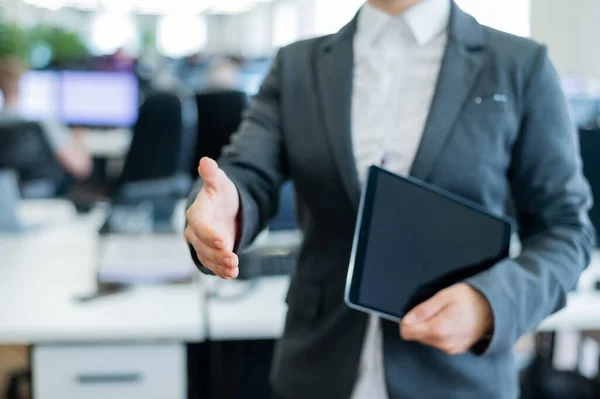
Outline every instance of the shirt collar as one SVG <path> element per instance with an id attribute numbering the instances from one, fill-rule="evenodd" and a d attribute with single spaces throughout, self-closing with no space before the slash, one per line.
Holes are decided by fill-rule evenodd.
<path id="1" fill-rule="evenodd" d="M 358 16 L 357 36 L 361 42 L 361 46 L 370 46 L 382 33 L 388 24 L 395 20 L 400 21 L 404 21 L 408 27 L 416 43 L 420 46 L 425 45 L 440 34 L 447 30 L 450 16 L 451 5 L 449 0 L 424 0 L 411 7 L 401 15 L 395 16 L 390 15 L 368 3 L 362 7 Z"/>

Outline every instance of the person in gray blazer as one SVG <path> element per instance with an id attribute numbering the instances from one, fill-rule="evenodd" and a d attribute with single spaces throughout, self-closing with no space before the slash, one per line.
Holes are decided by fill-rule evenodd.
<path id="1" fill-rule="evenodd" d="M 294 182 L 303 218 L 301 225 L 304 240 L 286 300 L 288 307 L 285 329 L 274 354 L 271 381 L 276 396 L 287 399 L 476 398 L 518 398 L 518 383 L 512 349 L 521 334 L 534 330 L 544 318 L 565 306 L 568 292 L 574 289 L 581 271 L 588 265 L 596 237 L 587 215 L 593 199 L 582 173 L 577 137 L 554 69 L 543 45 L 482 26 L 450 0 L 370 0 L 338 34 L 297 42 L 281 49 L 238 130 L 218 161 L 202 158 L 199 167 L 200 180 L 191 196 L 187 216 L 186 239 L 201 270 L 230 280 L 239 274 L 237 253 L 247 246 L 277 212 L 279 187 L 289 178 Z M 503 213 L 509 198 L 513 201 L 523 248 L 517 257 L 503 260 L 486 271 L 442 291 L 410 311 L 399 326 L 350 309 L 344 304 L 343 294 L 362 182 L 368 164 L 378 163 L 395 172 L 409 174 L 478 203 L 494 213 Z"/>

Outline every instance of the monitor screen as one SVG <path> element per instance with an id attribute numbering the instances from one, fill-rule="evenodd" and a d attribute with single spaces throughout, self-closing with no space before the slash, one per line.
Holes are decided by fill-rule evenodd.
<path id="1" fill-rule="evenodd" d="M 577 127 L 583 129 L 594 128 L 599 126 L 598 124 L 600 120 L 600 99 L 593 97 L 573 97 L 568 99 L 568 102 L 571 115 Z"/>
<path id="2" fill-rule="evenodd" d="M 18 109 L 21 115 L 26 119 L 35 121 L 42 120 L 49 120 L 58 121 L 61 116 L 59 110 L 60 73 L 49 71 L 29 71 L 21 77 Z"/>
<path id="3" fill-rule="evenodd" d="M 138 110 L 138 85 L 136 77 L 130 73 L 108 72 L 94 72 L 64 71 L 62 75 L 62 121 L 66 124 L 92 126 L 121 127 L 131 126 L 136 122 Z"/>
<path id="4" fill-rule="evenodd" d="M 257 94 L 264 79 L 268 73 L 271 66 L 271 60 L 267 59 L 266 60 L 249 62 L 241 69 L 238 83 L 239 89 L 252 96 Z"/>

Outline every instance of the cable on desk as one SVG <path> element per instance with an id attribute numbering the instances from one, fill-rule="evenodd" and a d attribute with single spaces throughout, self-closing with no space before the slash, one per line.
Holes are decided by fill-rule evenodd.
<path id="1" fill-rule="evenodd" d="M 249 295 L 258 285 L 257 279 L 252 279 L 242 282 L 236 281 L 236 286 L 242 286 L 243 284 L 243 288 L 240 292 L 228 293 L 224 293 L 222 292 L 224 285 L 228 280 L 219 280 L 215 283 L 214 287 L 207 292 L 207 298 L 225 302 L 233 302 L 241 300 Z"/>

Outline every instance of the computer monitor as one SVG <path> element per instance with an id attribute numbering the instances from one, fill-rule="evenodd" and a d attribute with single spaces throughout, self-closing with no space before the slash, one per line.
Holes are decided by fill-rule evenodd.
<path id="1" fill-rule="evenodd" d="M 28 71 L 21 77 L 19 98 L 17 108 L 22 117 L 28 120 L 34 121 L 47 120 L 59 120 L 61 116 L 59 111 L 60 73 L 49 71 Z M 4 100 L 0 92 L 0 108 L 4 106 Z"/>
<path id="2" fill-rule="evenodd" d="M 278 212 L 271 222 L 269 226 L 270 231 L 280 231 L 295 230 L 298 228 L 297 224 L 296 203 L 295 190 L 292 182 L 287 182 L 282 187 L 280 191 L 279 207 Z"/>
<path id="3" fill-rule="evenodd" d="M 114 72 L 80 71 L 63 71 L 62 76 L 62 84 L 61 103 L 62 121 L 67 124 L 76 125 L 106 127 L 130 127 L 136 122 L 139 104 L 138 83 L 136 78 L 132 73 Z"/>
<path id="4" fill-rule="evenodd" d="M 21 77 L 18 109 L 22 116 L 26 119 L 34 121 L 43 120 L 60 120 L 59 100 L 60 84 L 60 76 L 58 72 L 48 71 L 29 71 Z"/>
<path id="5" fill-rule="evenodd" d="M 591 129 L 600 126 L 600 99 L 593 97 L 572 97 L 568 99 L 569 107 L 573 120 L 578 128 L 585 129 Z"/>
<path id="6" fill-rule="evenodd" d="M 238 84 L 240 90 L 244 91 L 251 96 L 257 94 L 264 79 L 268 73 L 271 66 L 271 59 L 266 59 L 262 60 L 250 61 L 241 69 Z"/>

